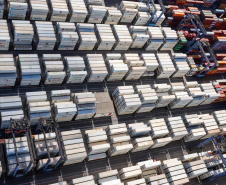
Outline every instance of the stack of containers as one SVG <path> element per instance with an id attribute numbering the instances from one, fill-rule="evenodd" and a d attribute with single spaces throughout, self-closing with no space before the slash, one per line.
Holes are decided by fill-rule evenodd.
<path id="1" fill-rule="evenodd" d="M 201 175 L 200 178 L 202 180 L 207 179 L 207 178 L 215 176 L 220 174 L 226 171 L 224 170 L 226 169 L 221 168 L 220 169 L 212 170 L 206 173 Z"/>
<path id="2" fill-rule="evenodd" d="M 52 22 L 36 21 L 35 20 L 35 24 L 37 33 L 36 38 L 37 50 L 54 50 L 54 49 L 56 42 L 56 37 L 54 28 Z"/>
<path id="3" fill-rule="evenodd" d="M 156 103 L 156 107 L 165 107 L 169 105 L 175 98 L 175 95 L 170 95 L 169 92 L 170 88 L 171 90 L 171 86 L 167 84 L 154 84 L 153 87 L 155 90 L 157 94 L 158 98 L 157 102 Z"/>
<path id="4" fill-rule="evenodd" d="M 158 100 L 157 94 L 156 93 L 154 89 L 152 89 L 150 85 L 137 85 L 136 87 L 136 91 L 138 94 L 140 98 L 142 105 L 137 111 L 137 113 L 148 112 L 149 112 L 155 108 L 156 101 Z"/>
<path id="5" fill-rule="evenodd" d="M 124 61 L 125 64 L 127 64 L 131 61 L 139 61 L 140 59 L 139 55 L 137 54 L 139 53 L 124 53 L 123 57 L 122 57 Z"/>
<path id="6" fill-rule="evenodd" d="M 126 1 L 121 1 L 120 6 L 119 4 L 120 8 L 120 9 L 127 8 L 136 9 L 137 3 L 138 2 Z"/>
<path id="7" fill-rule="evenodd" d="M 137 9 L 133 9 L 125 8 L 126 9 L 121 9 L 122 15 L 122 19 L 121 17 L 120 23 L 122 23 L 131 24 L 135 18 L 138 12 L 138 11 Z"/>
<path id="8" fill-rule="evenodd" d="M 150 13 L 148 12 L 140 12 L 140 10 L 137 14 L 135 23 L 134 24 L 134 25 L 139 26 L 143 26 L 147 25 L 147 24 L 149 21 L 151 17 Z"/>
<path id="9" fill-rule="evenodd" d="M 208 171 L 208 169 L 207 168 L 204 160 L 194 160 L 196 161 L 189 162 L 184 165 L 186 171 L 188 175 L 189 180 L 190 179 L 195 178 L 202 175 L 203 174 L 207 173 Z"/>
<path id="10" fill-rule="evenodd" d="M 163 184 L 164 185 L 168 185 L 169 184 L 167 178 L 165 174 L 162 174 L 160 175 L 151 176 L 150 178 L 150 176 L 146 178 L 146 181 L 148 185 L 158 184 L 159 185 Z"/>
<path id="11" fill-rule="evenodd" d="M 155 72 L 154 72 L 159 65 L 155 55 L 154 53 L 142 53 L 140 56 L 143 61 L 144 61 L 144 65 L 146 68 L 146 70 L 144 74 L 142 75 L 145 76 L 154 76 L 155 74 Z"/>
<path id="12" fill-rule="evenodd" d="M 127 125 L 129 133 L 131 137 L 135 137 L 146 136 L 151 130 L 151 128 L 147 126 L 147 125 L 142 122 L 138 123 L 130 124 Z"/>
<path id="13" fill-rule="evenodd" d="M 214 151 L 210 150 L 209 151 L 205 151 L 198 153 L 198 154 L 200 158 L 200 159 L 204 160 L 207 166 L 207 168 L 211 168 L 210 166 L 214 166 L 214 162 L 218 162 L 216 161 L 220 162 L 217 164 L 222 164 L 223 162 L 220 158 L 220 156 L 218 155 L 212 155 L 212 152 Z M 223 154 L 224 159 L 225 158 L 225 154 Z M 212 165 L 211 164 L 212 162 Z"/>
<path id="14" fill-rule="evenodd" d="M 169 183 L 174 184 L 180 184 L 180 185 L 188 183 L 189 181 L 188 177 L 184 169 L 184 167 L 181 161 L 175 158 L 173 159 L 163 161 L 163 167 L 167 178 Z"/>
<path id="15" fill-rule="evenodd" d="M 220 165 L 224 163 L 223 162 L 219 156 L 220 155 L 216 155 L 214 156 L 213 156 L 205 160 L 204 160 L 207 167 L 208 168 L 210 168 L 211 169 Z M 223 156 L 225 159 L 225 154 Z"/>
<path id="16" fill-rule="evenodd" d="M 38 55 L 36 54 L 19 54 L 17 59 L 17 63 L 19 70 L 20 68 L 20 73 L 21 81 L 20 86 L 35 85 L 39 85 L 41 80 L 41 69 Z"/>
<path id="17" fill-rule="evenodd" d="M 78 41 L 78 33 L 77 35 L 75 24 L 73 23 L 57 22 L 57 26 L 59 41 L 60 42 L 59 45 L 58 50 L 74 50 L 75 47 Z"/>
<path id="18" fill-rule="evenodd" d="M 189 88 L 194 88 L 199 86 L 198 82 L 196 81 L 191 81 L 187 82 L 189 81 L 184 81 L 184 85 L 186 90 Z"/>
<path id="19" fill-rule="evenodd" d="M 70 17 L 69 21 L 72 22 L 77 22 L 75 23 L 79 22 L 80 23 L 85 22 L 86 16 L 87 18 L 88 13 L 84 0 L 80 1 L 82 0 L 69 0 L 68 3 L 68 5 L 70 13 Z"/>
<path id="20" fill-rule="evenodd" d="M 98 185 L 105 185 L 109 184 L 116 185 L 122 185 L 125 183 L 122 183 L 120 179 L 118 177 L 118 171 L 116 170 L 109 170 L 111 171 L 102 172 L 97 175 L 96 176 L 95 178 Z"/>
<path id="21" fill-rule="evenodd" d="M 201 103 L 200 105 L 210 104 L 220 97 L 220 94 L 216 92 L 214 87 L 212 83 L 204 83 L 200 84 L 200 87 L 202 91 L 206 94 L 206 100 Z"/>
<path id="22" fill-rule="evenodd" d="M 205 129 L 203 128 L 196 128 L 194 129 L 190 129 L 188 132 L 188 134 L 184 139 L 185 142 L 189 142 L 193 141 L 198 140 L 204 136 L 206 135 Z"/>
<path id="23" fill-rule="evenodd" d="M 153 16 L 154 13 L 154 16 L 152 20 L 151 21 L 152 24 L 154 24 L 154 26 L 161 26 L 161 25 L 165 18 L 165 16 L 166 15 L 162 14 L 161 8 L 159 4 L 154 4 L 154 7 L 155 5 L 157 11 L 156 12 L 154 8 L 150 3 L 150 10 L 152 11 L 150 11 Z"/>
<path id="24" fill-rule="evenodd" d="M 107 11 L 106 7 L 102 6 L 95 6 L 91 5 L 88 7 L 89 11 L 89 16 L 88 23 L 94 23 L 101 24 L 103 22 L 103 18 L 105 17 Z"/>
<path id="25" fill-rule="evenodd" d="M 108 92 L 96 92 L 94 93 L 95 95 L 96 100 L 95 105 L 95 113 L 96 113 L 94 117 L 96 118 L 101 117 L 106 117 L 111 116 L 115 113 L 114 108 L 113 102 L 112 101 L 110 97 Z"/>
<path id="26" fill-rule="evenodd" d="M 63 147 L 66 155 L 66 159 L 64 165 L 68 165 L 82 162 L 83 161 L 84 161 L 87 156 L 86 148 L 85 147 L 83 137 L 81 131 L 82 130 L 73 130 L 69 131 L 62 131 L 61 134 L 63 143 Z"/>
<path id="27" fill-rule="evenodd" d="M 93 50 L 97 42 L 97 40 L 94 29 L 94 24 L 84 24 L 78 23 L 77 26 L 77 30 L 79 34 L 79 39 L 80 41 L 78 50 Z"/>
<path id="28" fill-rule="evenodd" d="M 202 114 L 198 116 L 203 120 L 203 126 L 205 130 L 206 134 L 206 136 L 205 136 L 201 139 L 206 139 L 212 136 L 217 135 L 222 131 L 220 130 L 216 121 L 217 120 L 215 120 L 213 115 L 206 114 Z"/>
<path id="29" fill-rule="evenodd" d="M 178 117 L 172 117 L 166 118 L 166 121 L 170 135 L 173 141 L 182 139 L 184 137 L 189 134 L 188 133 L 186 127 L 181 116 L 176 116 Z"/>
<path id="30" fill-rule="evenodd" d="M 190 70 L 190 68 L 188 64 L 186 59 L 187 57 L 187 55 L 182 53 L 174 53 L 172 56 L 173 63 L 176 70 L 176 72 L 171 76 L 174 77 L 182 77 L 186 75 Z"/>
<path id="31" fill-rule="evenodd" d="M 71 91 L 69 90 L 52 90 L 50 94 L 51 101 L 52 107 L 52 111 L 54 118 L 57 122 L 60 122 L 71 121 L 77 112 L 77 109 L 75 104 L 71 101 L 70 102 L 70 97 Z"/>
<path id="32" fill-rule="evenodd" d="M 148 180 L 147 178 L 150 177 L 151 179 L 155 177 L 157 173 L 158 168 L 161 168 L 161 161 L 156 161 L 155 159 L 155 161 L 152 159 L 144 161 L 142 161 L 137 163 L 138 167 L 139 165 L 141 170 L 142 170 L 142 174 L 143 178 L 147 179 Z"/>
<path id="33" fill-rule="evenodd" d="M 113 46 L 114 46 L 116 41 L 114 36 L 110 25 L 104 24 L 96 24 L 96 27 L 95 28 L 98 40 L 97 44 L 98 46 L 97 45 L 97 50 L 112 50 Z"/>
<path id="34" fill-rule="evenodd" d="M 175 95 L 175 98 L 169 105 L 171 109 L 179 108 L 183 108 L 184 107 L 192 101 L 193 99 L 192 97 L 188 95 L 189 94 L 185 91 L 185 87 L 183 83 L 184 82 L 179 82 L 177 83 L 171 83 L 172 89 L 171 87 L 170 93 L 171 91 L 171 94 Z"/>
<path id="35" fill-rule="evenodd" d="M 127 182 L 128 185 L 128 182 L 133 180 L 135 179 L 139 179 L 141 177 L 142 173 L 141 168 L 140 170 L 140 166 L 136 165 L 136 166 L 127 167 L 123 168 L 119 171 L 120 179 Z"/>
<path id="36" fill-rule="evenodd" d="M 30 123 L 30 125 L 36 125 L 38 124 L 40 119 L 42 118 L 47 120 L 51 118 L 51 113 L 50 102 L 48 101 L 46 91 L 38 91 L 34 92 L 26 92 L 26 100 L 28 115 Z"/>
<path id="37" fill-rule="evenodd" d="M 18 170 L 16 175 L 21 176 L 19 175 L 24 176 L 21 174 L 23 174 L 28 170 L 27 172 L 29 172 L 33 169 L 34 165 L 33 161 L 34 161 L 33 155 L 30 152 L 31 143 L 29 141 L 28 143 L 29 138 L 28 136 L 24 136 L 22 137 L 15 137 L 15 144 L 14 142 L 14 138 L 10 138 L 5 140 L 5 145 L 7 165 L 7 176 L 13 176 L 17 167 L 17 163 L 18 165 Z M 16 144 L 16 149 L 15 147 Z M 18 156 L 18 161 L 17 159 Z"/>
<path id="38" fill-rule="evenodd" d="M 17 96 L 6 96 L 4 97 L 0 97 L 0 104 L 1 122 L 1 129 L 11 128 L 12 123 L 11 120 L 11 119 L 17 121 L 22 120 L 24 117 L 24 113 L 22 107 L 22 102 L 21 97 Z"/>
<path id="39" fill-rule="evenodd" d="M 64 64 L 61 58 L 61 55 L 59 54 L 43 54 L 43 63 L 45 84 L 62 84 L 65 78 L 66 74 Z"/>
<path id="40" fill-rule="evenodd" d="M 125 25 L 113 25 L 113 32 L 115 36 L 116 40 L 117 41 L 115 46 L 114 49 L 115 50 L 128 50 L 133 41 L 127 26 Z"/>
<path id="41" fill-rule="evenodd" d="M 8 19 L 16 19 L 25 20 L 26 18 L 28 9 L 28 5 L 27 0 L 20 0 L 19 2 L 15 2 L 15 0 L 9 0 L 7 1 L 8 3 Z"/>
<path id="42" fill-rule="evenodd" d="M 166 138 L 161 138 L 153 140 L 154 142 L 153 146 L 150 148 L 155 148 L 162 147 L 170 143 L 171 141 L 172 143 L 172 138 L 170 137 L 164 137 Z"/>
<path id="43" fill-rule="evenodd" d="M 67 74 L 67 78 L 66 83 L 83 83 L 87 75 L 87 71 L 85 71 L 85 65 L 83 57 L 77 56 L 65 56 L 64 59 L 65 59 Z"/>
<path id="44" fill-rule="evenodd" d="M 204 27 L 210 29 L 211 29 L 218 23 L 216 22 L 221 22 L 223 21 L 219 21 L 219 20 L 216 15 L 211 12 L 211 10 L 202 10 L 200 16 L 200 20 L 201 20 Z M 214 0 L 204 0 L 204 3 L 208 3 L 209 4 L 210 2 L 210 6 L 216 1 Z M 221 18 L 223 17 L 222 15 Z"/>
<path id="45" fill-rule="evenodd" d="M 108 73 L 103 56 L 101 55 L 103 54 L 87 54 L 86 57 L 86 63 L 88 76 L 87 77 L 87 81 L 90 82 L 103 82 L 106 77 Z"/>
<path id="46" fill-rule="evenodd" d="M 184 121 L 187 127 L 198 126 L 202 125 L 203 124 L 203 120 L 200 118 L 198 114 L 191 114 L 189 115 L 185 115 L 183 118 Z"/>
<path id="47" fill-rule="evenodd" d="M 86 142 L 88 146 L 88 161 L 95 160 L 103 158 L 106 158 L 106 153 L 109 148 L 110 148 L 110 144 L 107 141 L 107 135 L 105 130 L 101 128 L 97 128 L 99 129 L 86 130 L 85 133 L 86 138 Z"/>
<path id="48" fill-rule="evenodd" d="M 169 133 L 169 131 L 166 124 L 165 120 L 162 118 L 160 119 L 149 120 L 146 124 L 151 128 L 151 132 L 150 133 L 152 137 L 152 139 L 155 139 L 162 138 L 168 135 Z"/>
<path id="49" fill-rule="evenodd" d="M 163 43 L 163 41 L 164 37 L 160 27 L 148 27 L 147 32 L 148 33 L 150 37 L 149 41 L 148 41 L 146 46 L 146 50 L 157 51 Z"/>
<path id="50" fill-rule="evenodd" d="M 50 4 L 51 6 L 51 14 L 50 21 L 60 21 L 65 22 L 68 16 L 69 12 L 66 0 L 51 0 Z"/>
<path id="51" fill-rule="evenodd" d="M 1 29 L 0 42 L 1 40 L 0 46 L 0 50 L 9 50 L 9 47 L 11 39 L 9 32 L 9 28 L 8 25 L 7 20 L 0 20 Z"/>
<path id="52" fill-rule="evenodd" d="M 214 103 L 222 102 L 225 102 L 226 100 L 226 88 L 225 90 L 224 86 L 226 82 L 226 80 L 224 79 L 220 80 L 217 80 L 212 82 L 213 85 L 217 93 L 221 95 L 220 96 L 216 101 L 215 99 Z"/>
<path id="53" fill-rule="evenodd" d="M 112 94 L 113 99 L 117 112 L 119 115 L 128 114 L 132 114 L 141 106 L 141 102 L 139 97 L 137 93 L 136 95 L 133 88 L 133 86 L 118 86 L 114 91 Z"/>
<path id="54" fill-rule="evenodd" d="M 149 10 L 149 6 L 144 2 L 140 2 L 128 1 L 122 1 L 120 5 L 120 8 L 127 8 L 136 9 L 140 11 L 141 12 L 147 12 Z"/>
<path id="55" fill-rule="evenodd" d="M 193 97 L 193 101 L 192 101 L 186 106 L 189 107 L 197 106 L 199 105 L 206 100 L 206 93 L 202 91 L 200 87 L 196 87 L 194 88 L 188 88 L 187 91 L 189 95 Z"/>
<path id="56" fill-rule="evenodd" d="M 186 83 L 180 82 L 173 82 L 175 83 L 171 83 L 171 87 L 170 92 L 173 93 L 179 91 L 185 91 L 186 89 L 185 84 L 186 86 Z M 187 87 L 188 88 L 190 87 L 188 87 L 190 82 L 188 82 Z"/>
<path id="57" fill-rule="evenodd" d="M 187 76 L 193 76 L 197 73 L 198 69 L 198 68 L 193 58 L 191 57 L 187 57 L 187 62 L 190 68 L 190 69 L 186 75 Z"/>
<path id="58" fill-rule="evenodd" d="M 146 67 L 142 66 L 144 65 L 144 61 L 140 59 L 139 55 L 137 53 L 135 54 L 131 54 L 127 53 L 125 54 L 124 55 L 124 63 L 128 65 L 129 70 L 125 77 L 125 80 L 136 80 L 140 79 L 142 75 L 143 75 L 146 70 Z"/>
<path id="59" fill-rule="evenodd" d="M 185 36 L 183 31 L 177 31 L 178 39 L 179 40 L 175 47 L 173 49 L 174 51 L 178 51 L 182 50 L 183 47 L 186 46 L 188 41 L 187 40 Z"/>
<path id="60" fill-rule="evenodd" d="M 107 11 L 106 16 L 105 24 L 118 24 L 118 23 L 120 20 L 122 16 L 122 15 L 121 11 L 114 7 L 106 7 Z"/>
<path id="61" fill-rule="evenodd" d="M 34 146 L 36 155 L 36 158 L 38 162 L 36 168 L 37 166 L 37 170 L 39 170 L 43 169 L 46 165 L 48 163 L 49 163 L 49 167 L 54 166 L 55 166 L 60 159 L 60 156 L 58 156 L 59 150 L 59 144 L 57 140 L 55 132 L 45 133 L 46 137 L 46 141 L 47 145 L 45 143 L 44 138 L 44 134 L 34 135 L 33 138 L 34 142 Z M 49 151 L 50 157 L 50 162 L 48 158 L 48 153 L 47 151 Z M 47 149 L 48 146 L 48 150 Z"/>
<path id="62" fill-rule="evenodd" d="M 48 13 L 49 13 L 49 9 L 47 3 L 47 1 L 45 0 L 40 0 L 38 1 L 34 0 L 30 0 L 31 10 L 30 20 L 33 20 L 46 21 Z"/>
<path id="63" fill-rule="evenodd" d="M 107 81 L 121 81 L 124 77 L 128 71 L 128 67 L 126 63 L 125 65 L 123 61 L 121 58 L 121 54 L 119 53 L 109 53 L 107 54 L 106 55 L 105 62 L 108 72 L 108 74 L 106 78 Z"/>
<path id="64" fill-rule="evenodd" d="M 177 41 L 178 37 L 176 33 L 177 32 L 173 30 L 169 27 L 162 27 L 162 31 L 164 36 L 164 41 L 165 41 L 163 45 L 160 50 L 163 51 L 169 50 L 171 51 L 176 44 L 177 44 L 178 40 Z"/>
<path id="65" fill-rule="evenodd" d="M 146 150 L 152 146 L 154 144 L 151 136 L 148 136 L 144 137 L 140 137 L 136 138 L 136 137 L 132 139 L 133 149 L 132 148 L 131 152 L 137 152 L 141 151 Z"/>
<path id="66" fill-rule="evenodd" d="M 224 110 L 220 110 L 222 111 L 215 111 L 214 110 L 213 115 L 216 121 L 221 129 L 222 132 L 225 132 L 226 130 L 226 111 Z"/>
<path id="67" fill-rule="evenodd" d="M 109 125 L 106 129 L 109 141 L 109 142 L 111 145 L 111 147 L 108 152 L 110 156 L 113 156 L 120 155 L 128 153 L 132 148 L 133 150 L 133 146 L 130 142 L 130 136 L 128 135 L 127 128 L 125 123 L 120 123 L 122 124 L 113 125 Z"/>
<path id="68" fill-rule="evenodd" d="M 136 9 L 138 9 L 138 11 L 143 12 L 148 12 L 150 8 L 149 5 L 148 5 L 144 2 L 134 2 L 137 4 Z"/>
<path id="69" fill-rule="evenodd" d="M 179 91 L 184 91 L 185 89 L 184 83 L 182 82 L 177 82 L 175 83 L 171 83 L 171 87 L 170 92 L 173 93 Z"/>
<path id="70" fill-rule="evenodd" d="M 171 58 L 169 54 L 167 53 L 157 53 L 157 59 L 159 63 L 159 65 L 157 69 L 157 78 L 168 78 L 173 75 L 176 71 L 175 67 L 174 66 Z"/>
<path id="71" fill-rule="evenodd" d="M 197 153 L 190 153 L 192 154 L 188 154 L 184 155 L 180 158 L 182 162 L 186 162 L 185 163 L 189 161 L 198 159 L 199 158 L 199 154 Z"/>
<path id="72" fill-rule="evenodd" d="M 1 54 L 0 57 L 0 66 L 1 70 L 0 79 L 0 87 L 2 87 L 15 86 L 15 84 L 17 77 L 17 71 L 13 55 L 11 54 Z"/>
<path id="73" fill-rule="evenodd" d="M 145 44 L 146 44 L 149 39 L 149 35 L 145 32 L 147 32 L 147 27 L 143 26 L 131 26 L 129 27 L 130 31 L 131 35 L 132 35 L 133 41 L 132 46 L 131 44 L 130 48 L 143 48 Z"/>
<path id="74" fill-rule="evenodd" d="M 70 182 L 70 185 L 81 185 L 81 183 L 86 183 L 92 185 L 98 185 L 94 183 L 96 182 L 95 181 L 93 175 L 88 175 L 90 176 L 86 176 L 74 179 Z"/>
<path id="75" fill-rule="evenodd" d="M 222 34 L 222 36 L 217 36 L 214 38 L 214 42 L 211 46 L 211 47 L 213 51 L 224 50 L 225 48 L 225 38 Z"/>
<path id="76" fill-rule="evenodd" d="M 81 119 L 89 119 L 93 117 L 95 113 L 95 103 L 96 101 L 95 94 L 91 92 L 88 92 L 84 93 L 79 93 L 71 94 L 72 98 L 74 99 L 74 103 L 76 103 L 77 107 L 78 115 L 77 113 L 76 120 Z"/>
<path id="77" fill-rule="evenodd" d="M 14 50 L 32 50 L 32 43 L 34 36 L 34 32 L 33 25 L 29 22 L 31 21 L 24 21 L 12 20 L 13 26 L 13 30 L 14 40 L 13 45 L 14 43 Z"/>

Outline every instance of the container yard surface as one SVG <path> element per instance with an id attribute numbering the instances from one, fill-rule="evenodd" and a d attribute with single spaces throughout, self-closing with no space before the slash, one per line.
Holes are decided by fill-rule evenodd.
<path id="1" fill-rule="evenodd" d="M 130 165 L 134 165 L 138 162 L 150 159 L 163 160 L 175 158 L 178 158 L 187 153 L 192 153 L 196 151 L 189 152 L 189 150 L 199 144 L 201 141 L 196 141 L 185 143 L 181 140 L 175 141 L 163 147 L 134 153 L 130 153 L 113 157 L 108 157 L 103 159 L 92 161 L 85 161 L 81 163 L 71 165 L 62 167 L 53 171 L 43 173 L 39 172 L 33 173 L 21 178 L 11 179 L 0 179 L 0 185 L 32 185 L 44 185 L 54 183 L 61 180 L 66 181 L 86 175 L 88 170 L 88 175 L 95 175 L 108 169 L 121 169 Z M 183 82 L 183 78 L 163 79 L 158 79 L 149 77 L 134 81 L 111 82 L 97 83 L 67 84 L 61 85 L 54 85 L 27 87 L 4 88 L 0 88 L 0 96 L 11 96 L 16 95 L 25 96 L 25 92 L 40 91 L 45 91 L 49 94 L 53 90 L 70 89 L 72 93 L 88 91 L 93 92 L 99 92 L 108 91 L 110 95 L 117 86 L 126 85 L 142 85 L 160 83 L 179 82 Z M 225 110 L 225 103 L 212 104 L 180 109 L 156 108 L 148 113 L 143 113 L 132 115 L 124 115 L 118 116 L 118 123 L 128 123 L 145 122 L 151 119 L 164 118 L 171 116 L 179 116 L 187 114 L 192 114 L 199 113 L 203 114 L 207 113 L 211 113 L 216 110 Z M 112 121 L 110 117 L 106 118 L 99 118 L 66 122 L 61 122 L 59 125 L 61 131 L 76 129 L 81 129 L 82 131 L 99 127 L 108 126 Z M 41 54 L 45 53 L 52 54 L 57 54 L 59 53 L 65 56 L 92 54 L 114 53 L 114 51 L 38 51 L 0 51 L 0 54 L 5 54 L 9 53 L 16 54 Z M 214 76 L 205 76 L 205 78 L 186 77 L 186 81 L 197 81 L 200 83 L 212 81 L 216 79 L 226 79 L 226 75 L 216 75 Z M 207 183 L 202 183 L 205 185 L 225 185 L 226 177 L 222 177 Z M 105 6 L 114 6 L 120 4 L 121 0 L 105 0 Z M 125 53 L 148 53 L 148 51 L 138 50 L 140 49 L 131 49 Z M 191 181 L 185 185 L 196 185 L 200 184 L 197 178 L 189 180 Z M 213 149 L 212 143 L 205 146 L 204 151 L 211 150 Z M 196 150 L 200 152 L 203 150 Z"/>

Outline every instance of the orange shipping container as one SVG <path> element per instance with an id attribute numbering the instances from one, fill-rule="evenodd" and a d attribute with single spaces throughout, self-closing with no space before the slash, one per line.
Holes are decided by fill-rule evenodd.
<path id="1" fill-rule="evenodd" d="M 226 9 L 226 4 L 221 3 L 219 7 L 219 9 Z"/>
<path id="2" fill-rule="evenodd" d="M 185 13 L 181 12 L 174 12 L 173 15 L 173 17 L 182 17 L 182 19 L 185 15 Z"/>
<path id="3" fill-rule="evenodd" d="M 208 72 L 207 75 L 213 75 L 218 71 L 216 70 L 212 70 Z"/>

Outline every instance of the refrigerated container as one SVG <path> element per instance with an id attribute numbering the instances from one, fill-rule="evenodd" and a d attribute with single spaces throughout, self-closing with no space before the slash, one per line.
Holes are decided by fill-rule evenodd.
<path id="1" fill-rule="evenodd" d="M 30 21 L 24 21 L 12 20 L 13 37 L 14 41 L 13 40 L 14 50 L 32 50 L 32 45 L 34 37 L 34 31 L 33 24 L 30 23 Z M 14 3 L 18 3 L 16 2 L 11 2 Z M 24 4 L 26 3 L 21 3 Z M 12 19 L 14 19 L 13 17 Z M 27 3 L 26 4 L 27 6 Z M 25 20 L 25 17 L 24 18 Z"/>
<path id="2" fill-rule="evenodd" d="M 67 6 L 67 1 L 65 0 L 51 0 L 51 2 L 49 2 L 50 16 L 49 14 L 50 18 L 50 21 L 59 21 L 66 22 L 69 12 L 68 5 Z"/>
<path id="3" fill-rule="evenodd" d="M 42 75 L 41 77 L 42 73 L 40 64 L 40 60 L 37 54 L 19 54 L 17 58 L 17 64 L 19 71 L 18 75 L 20 76 L 20 86 L 37 85 L 39 85 L 41 81 Z"/>
<path id="4" fill-rule="evenodd" d="M 69 131 L 61 131 L 61 137 L 63 142 L 63 146 L 66 157 L 64 164 L 65 165 L 69 165 L 77 163 L 79 163 L 85 160 L 87 156 L 87 154 L 84 141 L 83 138 L 83 136 L 80 130 L 73 130 Z"/>
<path id="5" fill-rule="evenodd" d="M 36 49 L 37 50 L 54 50 L 56 42 L 57 41 L 54 27 L 52 23 L 53 22 L 41 21 L 35 21 L 35 27 L 37 34 L 35 38 L 35 42 L 37 46 Z"/>

